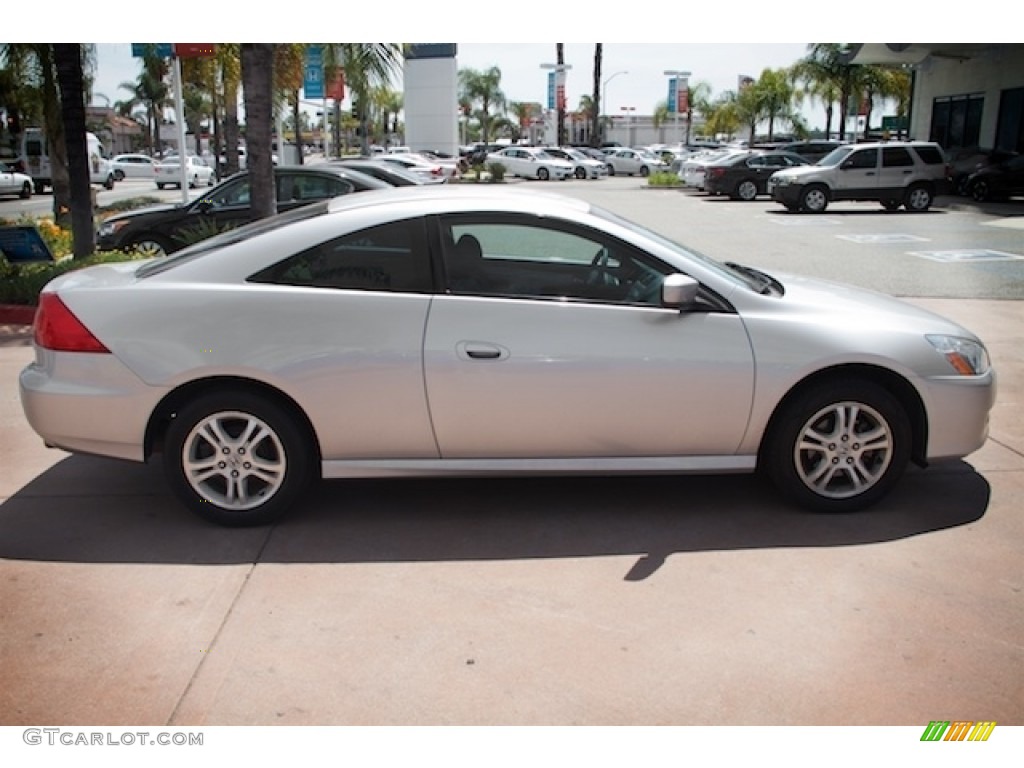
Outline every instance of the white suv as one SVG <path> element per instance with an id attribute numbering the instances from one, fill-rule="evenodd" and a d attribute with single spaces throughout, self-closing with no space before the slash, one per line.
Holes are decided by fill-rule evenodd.
<path id="1" fill-rule="evenodd" d="M 947 191 L 950 170 L 941 147 L 934 142 L 883 142 L 845 145 L 837 148 L 813 165 L 783 169 L 773 174 L 768 183 L 767 189 L 773 200 L 783 204 L 789 211 L 823 212 L 831 201 L 850 200 L 859 201 L 868 200 L 879 201 L 886 210 L 895 210 L 902 205 L 909 211 L 925 211 L 931 206 L 935 195 Z"/>

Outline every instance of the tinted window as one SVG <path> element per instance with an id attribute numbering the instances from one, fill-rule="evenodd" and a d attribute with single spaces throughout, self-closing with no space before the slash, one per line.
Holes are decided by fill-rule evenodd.
<path id="1" fill-rule="evenodd" d="M 321 175 L 303 174 L 297 175 L 285 174 L 278 179 L 278 201 L 301 201 L 322 200 L 349 193 L 353 190 L 353 184 L 339 177 Z"/>
<path id="2" fill-rule="evenodd" d="M 915 151 L 924 163 L 931 165 L 945 164 L 945 159 L 943 154 L 939 148 L 935 146 L 923 146 L 921 147 L 915 147 Z"/>
<path id="3" fill-rule="evenodd" d="M 908 150 L 903 147 L 884 147 L 882 150 L 882 161 L 883 167 L 894 167 L 913 166 L 914 162 Z"/>
<path id="4" fill-rule="evenodd" d="M 422 219 L 413 219 L 378 226 L 342 236 L 292 256 L 252 276 L 249 280 L 256 282 L 341 289 L 410 292 L 428 292 L 432 286 Z"/>
<path id="5" fill-rule="evenodd" d="M 877 149 L 864 150 L 854 151 L 850 156 L 843 164 L 844 168 L 862 169 L 873 168 L 877 166 Z"/>

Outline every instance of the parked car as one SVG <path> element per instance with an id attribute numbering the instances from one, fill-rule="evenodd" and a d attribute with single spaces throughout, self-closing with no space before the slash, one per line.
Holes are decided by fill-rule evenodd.
<path id="1" fill-rule="evenodd" d="M 628 148 L 610 148 L 605 157 L 605 162 L 609 170 L 609 175 L 613 176 L 619 174 L 631 175 L 638 174 L 645 177 L 651 173 L 668 169 L 669 165 L 660 158 L 649 152 Z"/>
<path id="2" fill-rule="evenodd" d="M 221 234 L 167 259 L 94 266 L 56 278 L 42 292 L 35 324 L 36 359 L 20 374 L 20 391 L 27 420 L 49 446 L 137 461 L 162 461 L 170 485 L 190 510 L 225 525 L 267 524 L 290 510 L 314 478 L 464 475 L 764 472 L 792 502 L 823 512 L 849 512 L 875 503 L 893 488 L 908 462 L 968 455 L 986 441 L 995 378 L 983 343 L 964 326 L 879 293 L 712 260 L 580 200 L 519 188 L 469 185 L 406 187 L 334 198 Z"/>
<path id="3" fill-rule="evenodd" d="M 498 163 L 505 167 L 507 175 L 538 179 L 544 181 L 551 179 L 563 180 L 575 174 L 575 164 L 556 157 L 537 147 L 509 146 L 487 155 L 487 164 Z"/>
<path id="4" fill-rule="evenodd" d="M 201 185 L 213 186 L 216 180 L 214 169 L 207 164 L 202 158 L 192 155 L 186 155 L 185 177 L 189 188 L 196 188 Z M 181 166 L 181 160 L 179 156 L 170 156 L 162 160 L 155 168 L 155 181 L 158 189 L 162 189 L 166 186 L 176 186 L 180 188 L 182 175 Z"/>
<path id="5" fill-rule="evenodd" d="M 772 174 L 781 169 L 809 165 L 808 161 L 799 155 L 789 152 L 763 152 L 755 150 L 744 154 L 734 155 L 711 163 L 705 167 L 704 190 L 713 195 L 728 195 L 731 199 L 749 201 L 754 200 L 757 196 L 767 194 L 767 183 Z"/>
<path id="6" fill-rule="evenodd" d="M 977 170 L 967 178 L 966 187 L 968 194 L 975 200 L 979 202 L 1002 199 L 1016 195 L 1024 195 L 1024 155 L 1002 155 Z"/>
<path id="7" fill-rule="evenodd" d="M 577 149 L 569 147 L 562 148 L 556 147 L 543 147 L 544 151 L 548 154 L 573 164 L 575 169 L 574 176 L 578 179 L 595 179 L 607 177 L 609 172 L 606 164 L 602 161 L 597 160 Z"/>
<path id="8" fill-rule="evenodd" d="M 100 225 L 97 235 L 97 250 L 132 250 L 154 256 L 166 255 L 225 230 L 235 228 L 252 220 L 249 177 L 248 172 L 239 172 L 189 204 L 154 206 L 128 211 L 109 217 Z M 353 170 L 326 166 L 279 166 L 274 168 L 278 212 L 285 212 L 312 202 L 359 191 L 392 188 L 387 183 Z"/>
<path id="9" fill-rule="evenodd" d="M 442 175 L 436 176 L 413 172 L 400 165 L 380 160 L 378 155 L 369 157 L 351 158 L 342 158 L 330 161 L 329 165 L 336 165 L 355 170 L 378 179 L 393 186 L 405 186 L 438 183 L 445 183 L 448 179 Z"/>
<path id="10" fill-rule="evenodd" d="M 115 181 L 121 181 L 125 179 L 146 179 L 153 180 L 156 176 L 156 169 L 159 161 L 147 155 L 141 154 L 123 154 L 114 156 L 110 162 Z"/>
<path id="11" fill-rule="evenodd" d="M 720 148 L 699 151 L 684 159 L 680 166 L 678 176 L 685 187 L 703 191 L 706 167 L 712 163 L 726 160 L 732 157 L 745 156 L 749 150 L 732 148 Z"/>
<path id="12" fill-rule="evenodd" d="M 820 139 L 822 140 L 813 140 L 782 143 L 776 149 L 779 151 L 791 152 L 799 155 L 812 164 L 817 162 L 838 147 L 843 146 L 844 142 Z"/>
<path id="13" fill-rule="evenodd" d="M 377 161 L 390 163 L 428 178 L 447 180 L 455 177 L 458 173 L 456 165 L 444 163 L 428 159 L 415 153 L 407 153 L 378 154 L 372 155 Z"/>
<path id="14" fill-rule="evenodd" d="M 839 147 L 816 164 L 777 171 L 769 181 L 769 191 L 774 200 L 782 204 L 789 210 L 815 213 L 824 211 L 830 202 L 840 200 L 879 201 L 886 210 L 896 210 L 902 205 L 909 211 L 927 211 L 935 196 L 948 190 L 950 170 L 941 147 L 935 142 L 915 142 L 856 143 Z"/>
<path id="15" fill-rule="evenodd" d="M 25 174 L 17 172 L 5 163 L 0 162 L 0 195 L 16 195 L 23 199 L 27 199 L 31 198 L 33 190 L 33 181 L 31 177 Z"/>

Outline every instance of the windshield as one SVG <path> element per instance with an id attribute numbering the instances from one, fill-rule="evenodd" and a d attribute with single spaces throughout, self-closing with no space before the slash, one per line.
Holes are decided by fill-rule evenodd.
<path id="1" fill-rule="evenodd" d="M 835 149 L 818 161 L 817 165 L 822 166 L 837 166 L 853 151 L 854 147 L 848 146 L 843 146 Z"/>
<path id="2" fill-rule="evenodd" d="M 298 207 L 288 212 L 255 221 L 226 231 L 188 247 L 170 256 L 153 260 L 140 267 L 136 273 L 136 277 L 145 277 L 161 273 L 212 252 L 277 228 L 325 214 L 327 212 L 330 199 Z"/>

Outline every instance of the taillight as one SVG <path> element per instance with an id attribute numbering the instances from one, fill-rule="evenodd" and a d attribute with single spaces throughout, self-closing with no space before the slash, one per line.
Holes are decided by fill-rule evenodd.
<path id="1" fill-rule="evenodd" d="M 718 178 L 724 176 L 725 172 L 725 168 L 717 168 L 714 167 L 707 169 L 706 174 L 713 178 Z"/>
<path id="2" fill-rule="evenodd" d="M 443 171 L 441 167 L 435 167 L 431 169 L 431 174 L 434 176 L 439 176 L 443 175 Z"/>
<path id="3" fill-rule="evenodd" d="M 68 308 L 56 293 L 41 293 L 34 321 L 34 336 L 36 344 L 41 347 L 57 351 L 109 353 L 109 351 Z"/>

